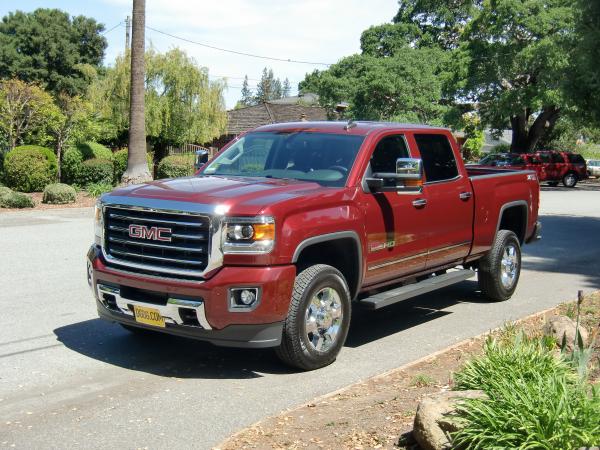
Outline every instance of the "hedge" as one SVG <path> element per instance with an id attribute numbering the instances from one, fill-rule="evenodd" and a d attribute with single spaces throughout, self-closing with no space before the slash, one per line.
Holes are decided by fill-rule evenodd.
<path id="1" fill-rule="evenodd" d="M 47 186 L 44 190 L 42 202 L 52 204 L 64 204 L 76 202 L 77 196 L 76 192 L 74 188 L 68 185 L 60 183 L 55 183 Z"/>
<path id="2" fill-rule="evenodd" d="M 79 179 L 83 162 L 87 160 L 95 159 L 112 160 L 113 156 L 112 151 L 103 145 L 93 142 L 85 142 L 77 145 L 77 146 L 68 148 L 63 155 L 62 170 L 62 181 L 68 184 L 76 184 L 84 186 L 86 185 Z"/>
<path id="3" fill-rule="evenodd" d="M 164 178 L 174 178 L 194 175 L 195 171 L 194 165 L 195 159 L 195 155 L 191 154 L 192 155 L 174 155 L 168 156 L 161 160 L 157 169 L 157 176 L 159 179 Z"/>
<path id="4" fill-rule="evenodd" d="M 117 185 L 120 181 L 127 167 L 128 157 L 128 149 L 122 149 L 113 153 L 114 179 L 114 180 Z M 151 153 L 147 153 L 146 156 L 147 161 L 149 170 L 152 175 L 153 172 L 153 156 Z"/>
<path id="5" fill-rule="evenodd" d="M 55 181 L 58 169 L 56 156 L 52 150 L 44 147 L 31 145 L 16 147 L 6 155 L 4 163 L 4 178 L 8 187 L 25 192 L 42 191 L 45 186 Z"/>
<path id="6" fill-rule="evenodd" d="M 17 192 L 14 192 L 8 188 L 4 187 L 0 187 L 0 208 L 30 208 L 35 206 L 34 201 L 30 197 L 25 194 Z"/>
<path id="7" fill-rule="evenodd" d="M 78 176 L 76 180 L 78 185 L 85 187 L 89 184 L 94 183 L 113 184 L 113 165 L 112 161 L 105 159 L 95 159 L 90 159 L 83 162 L 80 167 Z"/>

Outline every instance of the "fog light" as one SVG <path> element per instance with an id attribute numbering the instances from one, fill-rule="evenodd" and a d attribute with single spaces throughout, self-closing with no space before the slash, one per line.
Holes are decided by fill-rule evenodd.
<path id="1" fill-rule="evenodd" d="M 250 311 L 256 308 L 259 302 L 260 292 L 259 288 L 244 287 L 242 288 L 234 288 L 230 289 L 229 302 L 229 307 L 231 311 Z"/>
<path id="2" fill-rule="evenodd" d="M 250 305 L 254 302 L 256 298 L 256 295 L 253 291 L 245 289 L 241 291 L 240 298 L 241 302 L 245 305 Z"/>

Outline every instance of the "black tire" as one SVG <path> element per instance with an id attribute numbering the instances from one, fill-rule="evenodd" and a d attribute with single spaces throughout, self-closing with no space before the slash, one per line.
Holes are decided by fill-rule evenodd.
<path id="1" fill-rule="evenodd" d="M 521 252 L 519 240 L 514 232 L 506 230 L 499 230 L 497 234 L 491 249 L 479 262 L 478 277 L 479 286 L 483 294 L 492 301 L 504 301 L 509 299 L 513 294 L 517 286 L 520 274 L 521 264 Z M 509 265 L 513 258 L 506 258 L 507 264 L 503 263 L 504 258 L 511 247 L 514 252 L 514 259 L 516 263 L 514 267 L 514 277 L 507 275 L 512 273 Z"/>
<path id="2" fill-rule="evenodd" d="M 558 186 L 559 182 L 557 181 L 551 181 L 553 182 L 548 182 L 548 185 L 552 187 L 554 187 Z"/>
<path id="3" fill-rule="evenodd" d="M 569 172 L 563 176 L 562 182 L 564 186 L 570 188 L 574 188 L 579 180 L 579 179 L 576 173 L 572 172 Z"/>
<path id="4" fill-rule="evenodd" d="M 276 350 L 277 356 L 286 364 L 302 370 L 314 370 L 331 364 L 336 358 L 346 339 L 350 322 L 351 308 L 351 302 L 350 293 L 346 281 L 341 273 L 333 267 L 328 265 L 318 264 L 309 267 L 301 271 L 296 277 L 288 313 L 284 325 L 281 344 Z M 310 312 L 311 300 L 327 288 L 332 288 L 339 297 L 341 317 L 336 337 L 330 347 L 323 351 L 317 350 L 309 337 L 311 333 L 306 331 L 306 317 Z M 318 337 L 317 334 L 312 333 L 312 337 Z"/>

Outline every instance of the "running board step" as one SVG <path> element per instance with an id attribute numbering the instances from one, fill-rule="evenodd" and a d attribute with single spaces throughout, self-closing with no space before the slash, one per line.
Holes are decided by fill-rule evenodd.
<path id="1" fill-rule="evenodd" d="M 358 302 L 363 305 L 368 309 L 376 310 L 395 303 L 411 298 L 466 280 L 475 276 L 477 272 L 470 270 L 459 270 L 436 276 L 431 277 L 425 280 L 388 291 L 381 292 L 370 297 L 364 298 Z"/>

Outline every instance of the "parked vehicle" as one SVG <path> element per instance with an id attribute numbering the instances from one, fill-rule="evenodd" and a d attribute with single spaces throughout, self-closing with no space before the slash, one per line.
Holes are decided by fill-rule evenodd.
<path id="1" fill-rule="evenodd" d="M 600 177 L 600 160 L 587 160 L 587 168 L 588 176 L 592 176 L 597 178 Z"/>
<path id="2" fill-rule="evenodd" d="M 282 361 L 306 371 L 332 363 L 346 340 L 352 308 L 377 309 L 477 276 L 483 295 L 493 301 L 508 300 L 516 290 L 521 268 L 521 246 L 540 238 L 541 225 L 538 221 L 539 185 L 535 172 L 465 166 L 451 133 L 445 129 L 414 125 L 359 122 L 300 122 L 264 126 L 235 139 L 194 177 L 166 180 L 118 189 L 101 197 L 95 212 L 95 241 L 88 253 L 88 281 L 94 293 L 100 317 L 118 323 L 132 331 L 152 330 L 209 341 L 219 346 L 274 347 Z"/>
<path id="3" fill-rule="evenodd" d="M 560 181 L 566 187 L 575 187 L 578 181 L 585 179 L 588 177 L 585 159 L 581 155 L 569 152 L 547 151 L 539 151 L 534 153 L 501 153 L 488 155 L 480 160 L 479 165 L 494 167 L 501 167 L 519 170 L 535 170 L 541 183 L 546 182 L 552 186 L 557 186 Z"/>

